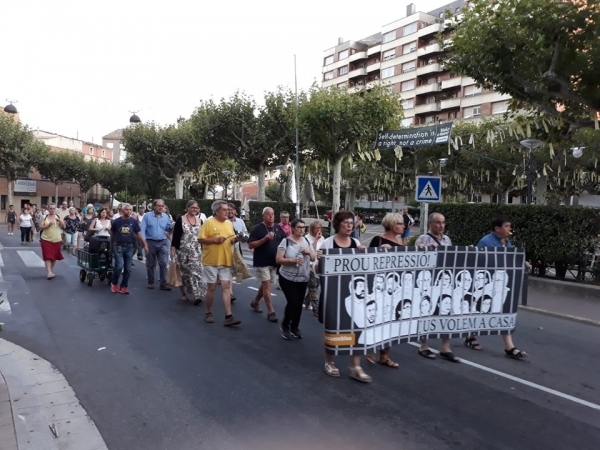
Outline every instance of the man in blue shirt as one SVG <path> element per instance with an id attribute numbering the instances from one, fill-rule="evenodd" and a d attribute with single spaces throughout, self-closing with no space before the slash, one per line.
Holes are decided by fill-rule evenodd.
<path id="1" fill-rule="evenodd" d="M 133 255 L 133 245 L 135 241 L 134 235 L 136 235 L 146 251 L 148 251 L 147 245 L 141 233 L 137 220 L 131 217 L 132 209 L 131 205 L 125 204 L 122 210 L 123 217 L 118 217 L 112 222 L 111 229 L 111 239 L 113 251 L 115 258 L 115 265 L 112 278 L 111 289 L 113 293 L 129 294 L 128 287 L 128 282 L 131 271 Z M 120 287 L 118 283 L 122 270 L 123 272 L 123 278 Z"/>
<path id="2" fill-rule="evenodd" d="M 509 238 L 512 234 L 511 223 L 509 218 L 505 216 L 497 216 L 491 220 L 491 232 L 485 236 L 477 243 L 477 247 L 483 248 L 488 247 L 514 247 Z M 504 342 L 506 356 L 515 359 L 521 359 L 529 355 L 515 347 L 512 339 L 512 335 L 501 335 Z M 477 341 L 474 336 L 466 337 L 465 345 L 470 348 L 476 350 L 482 350 L 481 346 Z M 531 267 L 527 261 L 525 264 L 527 268 Z"/>
<path id="3" fill-rule="evenodd" d="M 154 285 L 155 267 L 158 259 L 160 282 L 160 289 L 170 291 L 171 289 L 166 282 L 168 258 L 169 252 L 169 242 L 168 237 L 171 231 L 171 220 L 169 216 L 163 212 L 166 203 L 161 199 L 157 199 L 153 201 L 153 211 L 144 214 L 141 225 L 141 233 L 147 242 L 146 259 L 147 276 L 149 289 L 153 289 Z"/>

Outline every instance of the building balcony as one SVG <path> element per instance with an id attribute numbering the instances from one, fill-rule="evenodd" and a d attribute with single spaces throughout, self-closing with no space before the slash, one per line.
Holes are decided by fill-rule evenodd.
<path id="1" fill-rule="evenodd" d="M 452 98 L 450 99 L 442 100 L 440 106 L 441 110 L 457 108 L 460 107 L 461 103 L 461 98 Z"/>
<path id="2" fill-rule="evenodd" d="M 350 56 L 349 55 L 348 61 L 351 62 L 360 60 L 365 59 L 367 59 L 368 56 L 366 51 L 359 51 Z"/>
<path id="3" fill-rule="evenodd" d="M 381 51 L 381 44 L 377 44 L 367 49 L 367 55 L 369 56 L 380 53 Z"/>
<path id="4" fill-rule="evenodd" d="M 417 54 L 419 57 L 431 54 L 438 53 L 442 51 L 442 49 L 439 43 L 435 43 L 419 48 L 418 47 Z"/>
<path id="5" fill-rule="evenodd" d="M 365 90 L 365 85 L 355 85 L 355 86 L 348 88 L 348 93 L 356 93 Z"/>
<path id="6" fill-rule="evenodd" d="M 439 23 L 435 23 L 433 24 L 428 26 L 420 29 L 419 31 L 418 29 L 418 37 L 422 37 L 436 34 L 442 32 L 444 29 L 444 24 Z"/>
<path id="7" fill-rule="evenodd" d="M 358 68 L 349 72 L 348 77 L 350 79 L 356 78 L 358 77 L 365 76 L 367 73 L 367 69 L 363 67 L 362 68 Z"/>
<path id="8" fill-rule="evenodd" d="M 423 85 L 417 87 L 416 90 L 416 95 L 420 95 L 434 92 L 438 92 L 441 90 L 440 83 L 433 83 L 429 84 Z"/>
<path id="9" fill-rule="evenodd" d="M 367 72 L 370 73 L 377 71 L 380 71 L 381 67 L 381 62 L 377 62 L 372 64 L 367 65 Z"/>
<path id="10" fill-rule="evenodd" d="M 417 76 L 420 76 L 428 74 L 435 73 L 443 71 L 442 65 L 438 63 L 431 63 L 433 64 L 428 64 L 417 68 Z"/>
<path id="11" fill-rule="evenodd" d="M 415 110 L 415 114 L 423 114 L 427 113 L 436 112 L 440 110 L 440 104 L 435 102 L 431 103 L 421 105 L 417 105 L 414 110 Z"/>
<path id="12" fill-rule="evenodd" d="M 460 87 L 461 85 L 461 77 L 456 77 L 446 80 L 442 80 L 441 86 L 442 90 L 443 90 L 451 88 Z"/>

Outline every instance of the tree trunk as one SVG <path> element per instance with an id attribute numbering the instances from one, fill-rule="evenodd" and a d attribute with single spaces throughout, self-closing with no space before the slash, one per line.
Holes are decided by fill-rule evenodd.
<path id="1" fill-rule="evenodd" d="M 184 188 L 183 178 L 181 172 L 177 172 L 174 179 L 175 185 L 175 195 L 176 199 L 183 199 L 183 186 Z"/>
<path id="2" fill-rule="evenodd" d="M 352 187 L 346 191 L 347 205 L 348 203 L 347 209 L 352 211 L 355 207 L 356 200 L 357 188 L 356 187 Z"/>
<path id="3" fill-rule="evenodd" d="M 58 198 L 59 186 L 56 182 L 55 187 L 55 197 L 54 204 L 55 202 L 58 208 L 58 202 L 59 204 Z"/>
<path id="4" fill-rule="evenodd" d="M 7 193 L 8 201 L 8 205 L 13 205 L 13 186 L 12 179 L 11 175 L 10 175 L 7 170 L 7 186 L 8 190 Z"/>
<path id="5" fill-rule="evenodd" d="M 543 175 L 537 179 L 536 188 L 536 205 L 547 205 L 546 199 L 547 185 L 547 177 Z"/>
<path id="6" fill-rule="evenodd" d="M 258 173 L 257 175 L 258 179 L 257 184 L 257 199 L 260 203 L 265 201 L 265 176 L 266 170 L 264 166 L 260 165 L 258 169 Z"/>
<path id="7" fill-rule="evenodd" d="M 342 164 L 344 157 L 340 156 L 334 161 L 333 174 L 333 187 L 332 210 L 333 214 L 337 213 L 340 207 L 341 181 Z"/>

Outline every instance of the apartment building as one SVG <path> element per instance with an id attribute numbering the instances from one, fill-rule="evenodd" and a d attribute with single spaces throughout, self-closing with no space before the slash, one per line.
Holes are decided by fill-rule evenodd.
<path id="1" fill-rule="evenodd" d="M 323 57 L 323 87 L 335 86 L 348 88 L 352 92 L 358 92 L 380 82 L 389 85 L 389 89 L 400 95 L 404 112 L 403 126 L 416 126 L 459 119 L 474 120 L 482 117 L 506 112 L 510 96 L 478 88 L 473 79 L 452 74 L 442 65 L 443 45 L 437 40 L 440 35 L 445 41 L 452 38 L 451 22 L 445 19 L 445 11 L 450 10 L 458 13 L 465 5 L 465 0 L 458 0 L 429 12 L 418 12 L 414 4 L 407 5 L 405 16 L 385 26 L 378 32 L 366 38 L 356 41 L 338 40 L 338 45 L 325 51 Z"/>

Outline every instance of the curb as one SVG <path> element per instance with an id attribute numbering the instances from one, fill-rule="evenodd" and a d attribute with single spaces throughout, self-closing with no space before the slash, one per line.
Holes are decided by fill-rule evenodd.
<path id="1" fill-rule="evenodd" d="M 0 370 L 7 384 L 17 442 L 17 449 L 22 450 L 57 450 L 80 449 L 108 450 L 106 445 L 96 426 L 78 400 L 72 388 L 59 370 L 46 360 L 27 350 L 0 338 Z"/>
<path id="2" fill-rule="evenodd" d="M 576 322 L 582 323 L 593 326 L 600 327 L 600 321 L 596 321 L 591 319 L 583 318 L 576 316 L 569 315 L 556 312 L 528 306 L 519 305 L 519 309 L 548 316 L 564 319 Z"/>

